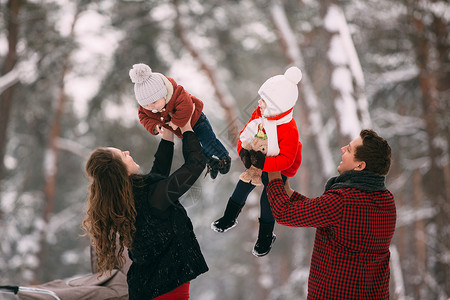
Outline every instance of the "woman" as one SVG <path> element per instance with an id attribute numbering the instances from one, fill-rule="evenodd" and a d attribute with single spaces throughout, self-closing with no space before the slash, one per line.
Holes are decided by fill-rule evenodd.
<path id="1" fill-rule="evenodd" d="M 92 180 L 88 202 L 87 215 L 83 222 L 83 228 L 91 237 L 98 256 L 98 267 L 101 274 L 116 267 L 120 267 L 126 262 L 123 254 L 125 247 L 129 248 L 129 253 L 132 263 L 127 275 L 127 279 L 130 299 L 189 299 L 189 281 L 208 270 L 207 266 L 194 233 L 192 224 L 184 208 L 178 200 L 194 183 L 203 171 L 205 165 L 201 146 L 189 122 L 181 130 L 183 135 L 182 148 L 185 163 L 169 176 L 174 149 L 173 134 L 166 129 L 162 134 L 162 139 L 158 147 L 152 169 L 147 175 L 138 175 L 139 167 L 128 152 L 113 148 L 99 148 L 92 153 L 86 165 L 86 172 Z M 116 251 L 116 237 L 118 241 L 118 251 Z"/>

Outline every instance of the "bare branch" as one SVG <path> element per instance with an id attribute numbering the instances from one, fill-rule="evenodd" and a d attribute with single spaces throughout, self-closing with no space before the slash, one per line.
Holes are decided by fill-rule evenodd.
<path id="1" fill-rule="evenodd" d="M 2 92 L 4 91 L 15 84 L 19 81 L 19 72 L 17 66 L 17 64 L 13 69 L 6 74 L 0 77 L 0 94 L 4 93 Z M 1 101 L 1 97 L 0 99 Z"/>
<path id="2" fill-rule="evenodd" d="M 89 156 L 93 149 L 89 149 L 79 143 L 75 142 L 75 141 L 59 137 L 55 142 L 56 143 L 56 147 L 60 149 L 60 150 L 64 150 L 82 158 L 85 158 Z"/>
<path id="3" fill-rule="evenodd" d="M 181 42 L 195 60 L 199 63 L 200 67 L 205 73 L 210 80 L 214 90 L 217 99 L 222 107 L 225 111 L 228 124 L 228 130 L 229 139 L 234 146 L 237 142 L 239 132 L 238 127 L 235 109 L 235 101 L 231 94 L 227 91 L 225 87 L 220 84 L 220 80 L 218 80 L 217 75 L 202 56 L 200 52 L 192 45 L 181 22 L 181 16 L 178 1 L 174 0 L 173 3 L 176 12 L 175 25 L 176 30 Z"/>

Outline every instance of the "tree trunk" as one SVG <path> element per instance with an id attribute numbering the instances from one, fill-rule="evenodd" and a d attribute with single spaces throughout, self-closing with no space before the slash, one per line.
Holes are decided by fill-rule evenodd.
<path id="1" fill-rule="evenodd" d="M 433 21 L 431 24 L 431 30 L 434 36 L 434 47 L 436 50 L 437 68 L 433 70 L 436 78 L 436 82 L 437 96 L 440 100 L 441 110 L 437 113 L 440 113 L 440 119 L 443 120 L 443 136 L 446 137 L 447 147 L 447 162 L 444 168 L 446 192 L 446 198 L 450 200 L 450 178 L 449 174 L 450 168 L 450 118 L 448 117 L 450 114 L 450 68 L 448 67 L 450 64 L 450 45 L 448 37 L 449 35 L 448 25 L 446 21 L 433 13 Z"/>
<path id="2" fill-rule="evenodd" d="M 414 225 L 415 256 L 415 267 L 414 274 L 425 274 L 427 271 L 427 246 L 426 239 L 427 239 L 424 221 L 423 219 L 418 219 Z M 419 169 L 413 172 L 413 206 L 415 211 L 419 211 L 423 206 L 423 201 L 424 197 L 422 187 L 422 176 Z M 416 283 L 417 295 L 421 295 L 424 288 L 424 281 Z"/>
<path id="3" fill-rule="evenodd" d="M 14 67 L 17 61 L 17 49 L 16 51 L 19 35 L 19 22 L 18 18 L 19 14 L 20 4 L 20 0 L 9 0 L 7 6 L 9 11 L 4 14 L 7 16 L 7 27 L 8 53 L 7 53 L 5 62 L 2 69 L 2 75 L 9 73 Z M 6 152 L 8 124 L 9 122 L 14 91 L 14 84 L 0 94 L 0 112 L 1 116 L 0 121 L 0 183 L 4 176 L 4 167 L 3 163 Z"/>
<path id="4" fill-rule="evenodd" d="M 438 96 L 439 94 L 437 89 L 438 81 L 436 74 L 431 68 L 436 63 L 434 55 L 435 50 L 432 43 L 429 39 L 430 34 L 429 30 L 423 21 L 423 11 L 419 11 L 414 8 L 409 9 L 408 13 L 412 26 L 412 36 L 413 48 L 416 55 L 416 61 L 419 71 L 419 77 L 420 89 L 422 93 L 422 98 L 423 118 L 425 122 L 425 130 L 427 134 L 427 139 L 430 162 L 430 167 L 424 179 L 424 187 L 433 204 L 434 207 L 439 207 L 439 211 L 434 220 L 436 225 L 436 253 L 431 255 L 437 258 L 435 265 L 430 267 L 432 268 L 431 272 L 434 276 L 438 284 L 442 286 L 447 295 L 450 294 L 450 269 L 448 263 L 440 255 L 446 252 L 450 247 L 450 235 L 448 221 L 448 217 L 450 214 L 450 205 L 447 200 L 448 199 L 444 169 L 445 166 L 441 163 L 442 157 L 445 156 L 444 149 L 438 143 L 442 138 L 446 130 L 439 125 L 449 116 L 443 116 L 444 120 L 440 118 L 444 105 Z"/>
<path id="5" fill-rule="evenodd" d="M 57 187 L 58 161 L 60 150 L 58 145 L 61 134 L 61 126 L 64 113 L 64 107 L 66 100 L 65 82 L 66 76 L 70 69 L 70 57 L 73 50 L 71 47 L 67 51 L 62 62 L 62 68 L 59 81 L 58 96 L 55 100 L 53 111 L 52 122 L 50 126 L 50 132 L 47 144 L 47 148 L 45 153 L 44 166 L 44 176 L 45 180 L 44 187 L 44 191 L 45 199 L 43 215 L 44 224 L 48 227 L 52 216 L 54 212 L 54 207 Z M 42 281 L 39 279 L 43 278 L 43 270 L 42 265 L 45 265 L 48 258 L 49 252 L 47 241 L 47 228 L 44 228 L 41 233 L 40 244 L 40 251 L 38 255 L 39 259 L 39 263 L 35 273 L 35 281 Z M 69 37 L 70 41 L 74 39 L 74 29 L 81 11 L 77 11 L 74 16 Z"/>

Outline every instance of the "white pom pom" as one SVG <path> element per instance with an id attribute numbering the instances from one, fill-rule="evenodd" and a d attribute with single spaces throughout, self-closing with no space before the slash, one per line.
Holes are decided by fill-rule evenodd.
<path id="1" fill-rule="evenodd" d="M 302 77 L 302 73 L 301 70 L 297 67 L 289 67 L 291 68 L 287 69 L 284 75 L 287 79 L 295 84 L 297 84 L 301 81 Z"/>
<path id="2" fill-rule="evenodd" d="M 148 65 L 140 63 L 141 64 L 137 64 L 133 65 L 133 69 L 129 70 L 129 75 L 133 83 L 138 83 L 138 84 L 142 83 L 148 79 L 152 74 L 152 70 L 151 69 Z"/>

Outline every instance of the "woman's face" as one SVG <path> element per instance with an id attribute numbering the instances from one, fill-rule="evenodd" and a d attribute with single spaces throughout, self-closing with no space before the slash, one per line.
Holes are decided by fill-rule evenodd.
<path id="1" fill-rule="evenodd" d="M 136 174 L 138 174 L 140 166 L 136 163 L 135 163 L 133 159 L 130 155 L 130 151 L 123 151 L 119 149 L 111 147 L 110 146 L 109 150 L 112 151 L 114 155 L 121 158 L 127 169 L 129 175 Z"/>

